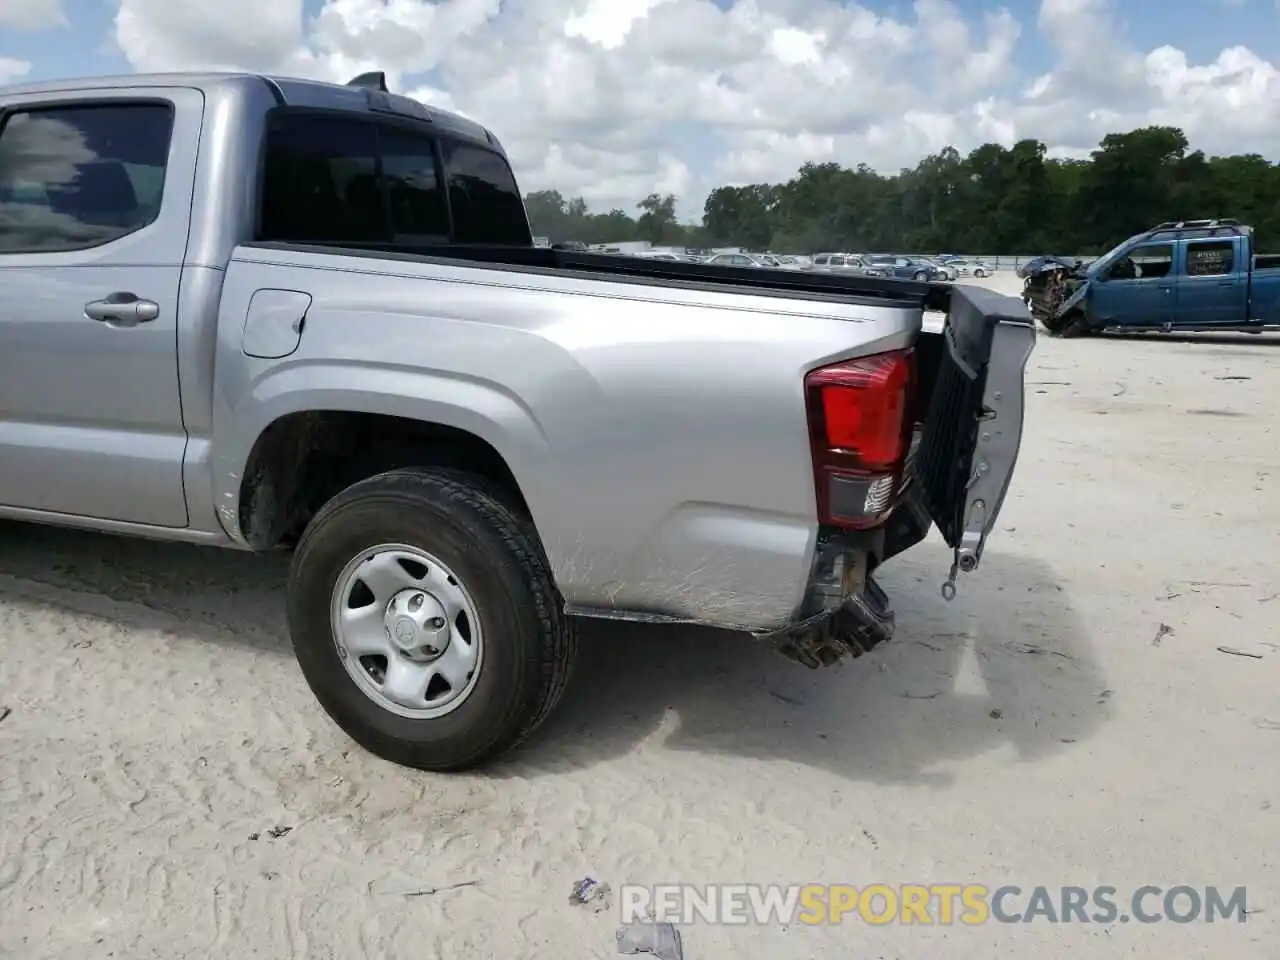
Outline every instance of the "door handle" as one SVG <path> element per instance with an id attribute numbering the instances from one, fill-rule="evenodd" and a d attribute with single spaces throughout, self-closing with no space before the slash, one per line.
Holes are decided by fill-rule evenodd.
<path id="1" fill-rule="evenodd" d="M 155 320 L 159 316 L 160 310 L 159 305 L 152 301 L 139 298 L 134 294 L 126 292 L 116 292 L 103 299 L 89 302 L 84 307 L 85 317 L 117 327 L 130 327 Z"/>
<path id="2" fill-rule="evenodd" d="M 1230 287 L 1236 285 L 1236 281 L 1232 280 L 1221 280 L 1223 281 L 1218 281 L 1217 285 Z"/>

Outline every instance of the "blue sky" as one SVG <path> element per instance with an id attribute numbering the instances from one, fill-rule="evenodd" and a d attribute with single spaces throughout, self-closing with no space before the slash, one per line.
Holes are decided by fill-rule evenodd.
<path id="1" fill-rule="evenodd" d="M 1176 0 L 1166 4 L 1155 0 L 1113 0 L 1112 7 L 1121 22 L 1124 37 L 1141 51 L 1168 44 L 1182 48 L 1193 62 L 1212 60 L 1222 48 L 1242 44 L 1272 61 L 1280 54 L 1280 2 L 1276 0 Z M 28 33 L 0 28 L 0 56 L 32 62 L 31 80 L 128 71 L 129 65 L 115 48 L 111 38 L 116 3 L 106 0 L 64 0 L 63 6 L 70 24 L 66 28 Z M 1001 4 L 974 0 L 955 0 L 968 19 L 978 19 L 983 12 L 1005 6 L 1025 27 L 1014 59 L 1029 76 L 1041 72 L 1050 51 L 1034 30 L 1039 0 L 1010 0 Z M 907 20 L 912 19 L 911 4 L 892 0 L 864 0 L 863 6 Z M 323 0 L 304 0 L 305 15 L 315 15 Z M 732 6 L 732 0 L 714 0 L 720 7 Z"/>

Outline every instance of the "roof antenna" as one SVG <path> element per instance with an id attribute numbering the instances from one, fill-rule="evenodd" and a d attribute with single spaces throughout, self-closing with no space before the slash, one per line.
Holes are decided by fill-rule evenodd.
<path id="1" fill-rule="evenodd" d="M 347 82 L 347 86 L 377 90 L 389 94 L 385 73 L 381 71 L 373 71 L 364 73 Z"/>

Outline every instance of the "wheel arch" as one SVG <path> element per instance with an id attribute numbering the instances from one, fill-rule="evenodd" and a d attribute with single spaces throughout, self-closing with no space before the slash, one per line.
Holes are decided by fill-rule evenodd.
<path id="1" fill-rule="evenodd" d="M 547 459 L 547 439 L 530 411 L 509 394 L 487 384 L 409 375 L 395 371 L 340 370 L 347 382 L 357 377 L 364 381 L 358 389 L 329 384 L 323 389 L 256 389 L 240 413 L 228 412 L 227 417 L 237 428 L 234 440 L 215 445 L 215 492 L 219 521 L 232 539 L 253 549 L 268 549 L 290 538 L 312 510 L 343 486 L 383 470 L 412 465 L 456 468 L 481 476 L 517 510 L 535 519 L 538 512 L 532 480 Z"/>

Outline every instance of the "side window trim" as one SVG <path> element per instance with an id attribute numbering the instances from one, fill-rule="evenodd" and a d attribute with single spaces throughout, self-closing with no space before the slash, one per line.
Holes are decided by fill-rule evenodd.
<path id="1" fill-rule="evenodd" d="M 385 124 L 374 122 L 372 126 L 373 140 L 373 154 L 375 183 L 377 186 L 382 216 L 387 229 L 394 243 L 396 236 L 395 223 L 386 178 L 383 158 L 382 135 Z"/>
<path id="2" fill-rule="evenodd" d="M 432 142 L 437 184 L 442 196 L 448 233 L 448 244 L 455 244 L 457 235 L 451 192 L 449 188 L 448 175 L 445 163 L 444 135 L 437 135 L 432 137 Z"/>
<path id="3" fill-rule="evenodd" d="M 414 126 L 389 122 L 384 119 L 374 120 L 377 137 L 375 167 L 385 212 L 394 244 L 401 244 L 411 237 L 417 242 L 424 240 L 451 245 L 456 242 L 452 210 L 444 172 L 443 158 L 441 146 L 442 135 L 433 131 L 429 132 Z M 446 234 L 405 234 L 397 229 L 391 199 L 390 185 L 385 170 L 382 137 L 385 132 L 393 130 L 402 132 L 429 143 L 431 152 L 436 187 L 440 194 L 445 218 Z"/>

